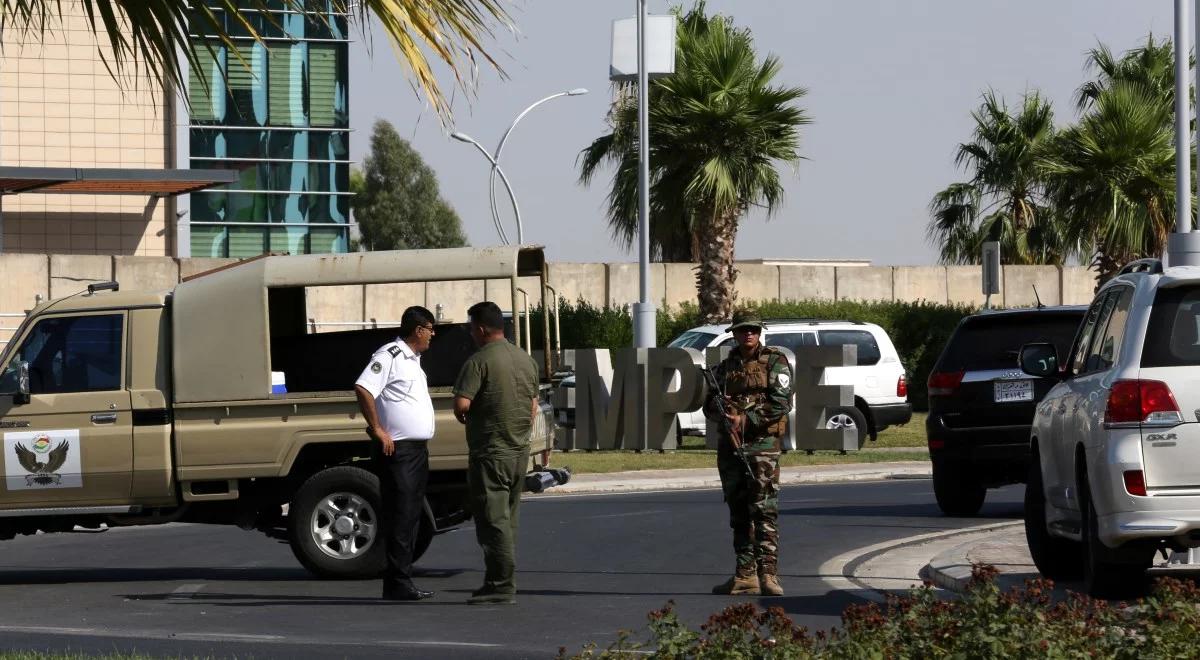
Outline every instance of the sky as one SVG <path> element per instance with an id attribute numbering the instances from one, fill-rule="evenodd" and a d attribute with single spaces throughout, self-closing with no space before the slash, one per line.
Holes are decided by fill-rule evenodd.
<path id="1" fill-rule="evenodd" d="M 708 0 L 708 10 L 732 16 L 737 25 L 750 28 L 760 54 L 774 53 L 783 63 L 777 82 L 809 90 L 801 103 L 813 122 L 801 129 L 801 162 L 795 170 L 783 165 L 786 198 L 774 217 L 753 211 L 742 221 L 736 245 L 737 259 L 867 259 L 877 265 L 925 265 L 937 263 L 937 249 L 926 240 L 929 200 L 935 192 L 966 177 L 952 162 L 957 145 L 969 139 L 974 125 L 970 115 L 989 87 L 1015 104 L 1026 91 L 1037 90 L 1053 101 L 1058 125 L 1075 120 L 1073 93 L 1086 80 L 1085 53 L 1102 41 L 1118 53 L 1141 45 L 1148 34 L 1171 37 L 1173 3 L 1164 0 Z M 453 129 L 444 128 L 427 104 L 414 91 L 378 26 L 351 46 L 351 158 L 360 162 L 368 155 L 371 127 L 377 118 L 389 120 L 437 174 L 442 195 L 457 210 L 470 243 L 476 247 L 499 243 L 487 203 L 488 161 L 472 146 L 449 138 L 451 130 L 463 131 L 492 150 L 517 114 L 534 101 L 558 91 L 582 87 L 590 94 L 556 99 L 532 111 L 513 132 L 500 161 L 513 186 L 522 213 L 525 242 L 545 245 L 550 261 L 637 261 L 637 252 L 612 239 L 604 213 L 611 171 L 605 171 L 586 188 L 578 182 L 578 153 L 606 130 L 605 116 L 612 97 L 608 74 L 612 20 L 634 16 L 636 0 L 517 0 L 512 4 L 517 31 L 501 31 L 488 43 L 508 77 L 481 66 L 473 95 L 454 92 Z M 515 242 L 516 228 L 503 187 L 496 188 L 507 233 Z M 649 0 L 650 13 L 666 13 L 672 2 Z M 451 93 L 455 82 L 440 68 L 440 82 Z"/>

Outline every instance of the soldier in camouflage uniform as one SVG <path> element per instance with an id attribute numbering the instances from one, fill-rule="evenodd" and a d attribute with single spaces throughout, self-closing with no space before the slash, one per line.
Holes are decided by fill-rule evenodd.
<path id="1" fill-rule="evenodd" d="M 761 343 L 762 321 L 753 311 L 736 312 L 730 329 L 738 345 L 713 371 L 724 390 L 726 412 L 734 432 L 731 437 L 722 423 L 718 453 L 718 467 L 725 499 L 729 507 L 736 562 L 735 576 L 712 589 L 716 594 L 751 594 L 784 595 L 777 576 L 779 466 L 782 437 L 792 405 L 791 368 L 785 356 L 777 350 Z M 711 403 L 705 407 L 706 417 L 719 424 L 722 413 Z M 746 460 L 737 453 L 740 445 Z"/>

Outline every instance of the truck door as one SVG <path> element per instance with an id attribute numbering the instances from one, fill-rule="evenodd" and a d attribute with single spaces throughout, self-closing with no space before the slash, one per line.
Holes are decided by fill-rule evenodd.
<path id="1" fill-rule="evenodd" d="M 103 312 L 40 317 L 19 339 L 0 378 L 0 428 L 4 479 L 0 493 L 0 509 L 37 507 L 111 505 L 129 503 L 133 468 L 131 398 L 125 385 L 126 315 L 122 312 Z M 17 395 L 19 363 L 28 362 L 29 382 L 28 402 L 22 403 Z"/>

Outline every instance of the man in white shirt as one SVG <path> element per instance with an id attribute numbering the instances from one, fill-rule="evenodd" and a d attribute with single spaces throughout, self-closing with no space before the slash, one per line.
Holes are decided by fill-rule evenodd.
<path id="1" fill-rule="evenodd" d="M 398 339 L 379 348 L 355 383 L 357 398 L 373 442 L 373 461 L 381 486 L 380 538 L 386 545 L 386 561 L 382 597 L 387 600 L 421 600 L 434 596 L 433 592 L 417 589 L 412 580 L 412 559 L 415 539 L 424 506 L 424 497 L 428 476 L 428 441 L 434 434 L 434 411 L 421 361 L 421 354 L 429 348 L 435 319 L 428 309 L 414 305 L 402 314 Z"/>

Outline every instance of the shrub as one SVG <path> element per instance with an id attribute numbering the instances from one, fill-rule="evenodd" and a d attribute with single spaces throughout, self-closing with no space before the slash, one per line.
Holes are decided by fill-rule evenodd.
<path id="1" fill-rule="evenodd" d="M 927 585 L 902 596 L 890 596 L 884 606 L 873 603 L 846 608 L 841 628 L 813 634 L 792 622 L 780 607 L 761 610 L 751 603 L 736 604 L 713 616 L 696 632 L 680 621 L 670 605 L 649 614 L 650 641 L 639 644 L 626 632 L 609 649 L 599 650 L 591 643 L 573 656 L 560 648 L 559 658 L 738 658 L 854 659 L 859 658 L 999 658 L 1022 657 L 1055 658 L 1170 658 L 1195 657 L 1195 641 L 1200 633 L 1200 591 L 1194 583 L 1167 579 L 1158 580 L 1151 596 L 1131 604 L 1114 604 L 1074 594 L 1056 602 L 1052 597 L 1053 584 L 1045 579 L 1028 580 L 1024 587 L 1003 593 L 995 583 L 995 568 L 977 566 L 967 591 L 961 598 L 945 599 Z"/>
<path id="2" fill-rule="evenodd" d="M 802 301 L 796 302 L 771 301 L 754 304 L 765 318 L 812 318 L 853 320 L 874 323 L 885 329 L 896 346 L 909 379 L 909 399 L 919 411 L 927 407 L 926 380 L 945 343 L 960 320 L 974 310 L 968 307 L 919 302 Z M 569 348 L 606 348 L 611 350 L 630 347 L 633 339 L 632 324 L 628 308 L 598 308 L 583 300 L 573 304 L 560 300 L 562 346 Z M 664 346 L 681 333 L 700 324 L 696 305 L 686 304 L 677 309 L 659 309 L 656 332 L 658 346 Z M 541 309 L 534 311 L 531 319 L 535 346 L 541 343 Z"/>

